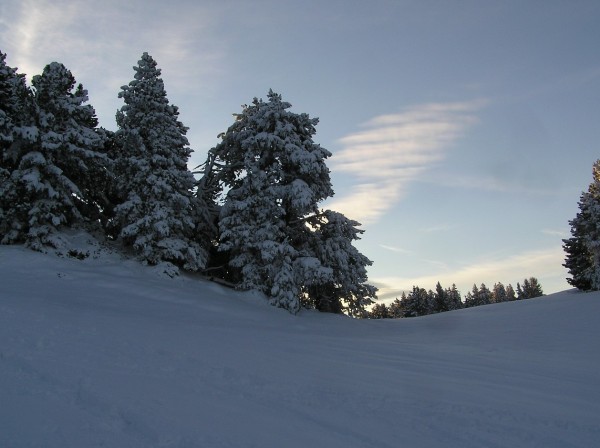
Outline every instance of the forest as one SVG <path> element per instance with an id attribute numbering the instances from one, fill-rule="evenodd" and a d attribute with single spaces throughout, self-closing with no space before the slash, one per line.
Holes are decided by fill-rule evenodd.
<path id="1" fill-rule="evenodd" d="M 266 100 L 255 98 L 234 115 L 234 121 L 207 153 L 207 160 L 193 172 L 187 167 L 191 151 L 177 106 L 170 104 L 157 62 L 146 52 L 134 67 L 134 79 L 117 93 L 124 103 L 116 115 L 116 132 L 100 127 L 86 90 L 62 63 L 51 62 L 28 85 L 24 74 L 6 64 L 6 54 L 0 53 L 0 244 L 22 244 L 34 250 L 60 249 L 70 252 L 62 233 L 67 229 L 81 229 L 151 265 L 160 266 L 168 276 L 177 276 L 181 271 L 198 273 L 242 290 L 256 290 L 264 294 L 270 304 L 296 313 L 303 308 L 370 318 L 413 317 L 455 309 L 542 296 L 542 288 L 534 277 L 526 278 L 516 289 L 497 282 L 491 290 L 482 284 L 466 294 L 463 301 L 455 286 L 444 288 L 438 283 L 434 291 L 415 286 L 388 305 L 377 303 L 377 287 L 368 283 L 367 268 L 373 263 L 353 245 L 364 231 L 359 223 L 335 211 L 319 207 L 333 192 L 327 160 L 332 154 L 313 140 L 319 119 L 289 111 L 292 105 L 270 89 Z M 600 289 L 600 232 L 594 223 L 600 222 L 600 168 L 594 167 L 594 181 L 580 201 L 581 213 L 571 222 L 573 237 L 564 241 L 570 283 L 581 290 Z"/>

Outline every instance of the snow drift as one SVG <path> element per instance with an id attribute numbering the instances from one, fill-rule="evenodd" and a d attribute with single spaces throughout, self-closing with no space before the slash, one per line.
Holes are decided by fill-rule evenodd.
<path id="1" fill-rule="evenodd" d="M 600 294 L 571 291 L 537 299 L 486 306 L 412 319 L 368 321 L 306 311 L 297 316 L 269 306 L 256 294 L 235 292 L 193 277 L 166 278 L 159 271 L 92 247 L 85 261 L 36 253 L 19 247 L 0 247 L 0 446 L 5 447 L 362 447 L 593 447 L 600 441 Z"/>

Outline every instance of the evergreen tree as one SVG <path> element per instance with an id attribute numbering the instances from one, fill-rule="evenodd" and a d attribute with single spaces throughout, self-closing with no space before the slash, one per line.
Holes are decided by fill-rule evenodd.
<path id="1" fill-rule="evenodd" d="M 510 283 L 506 288 L 506 296 L 508 301 L 513 301 L 517 300 L 515 291 L 512 285 Z"/>
<path id="2" fill-rule="evenodd" d="M 195 180 L 187 165 L 191 150 L 186 136 L 187 128 L 178 120 L 179 112 L 177 107 L 169 103 L 160 70 L 152 57 L 145 52 L 134 68 L 134 79 L 127 86 L 123 86 L 119 96 L 125 103 L 116 115 L 118 129 L 115 135 L 116 189 L 124 194 L 115 208 L 114 229 L 125 245 L 133 247 L 143 260 L 151 264 L 165 262 L 193 271 L 203 269 L 207 262 L 208 252 L 213 236 L 213 229 L 208 212 L 207 204 L 193 194 Z"/>
<path id="3" fill-rule="evenodd" d="M 478 295 L 478 305 L 486 305 L 492 303 L 492 293 L 486 285 L 482 283 L 479 290 Z"/>
<path id="4" fill-rule="evenodd" d="M 413 286 L 412 291 L 402 301 L 402 306 L 404 310 L 404 317 L 415 317 L 427 315 L 429 311 L 428 294 L 426 290 L 417 286 Z"/>
<path id="5" fill-rule="evenodd" d="M 26 143 L 35 141 L 37 129 L 31 127 L 34 123 L 33 112 L 33 101 L 32 94 L 25 82 L 25 75 L 17 73 L 16 69 L 6 65 L 6 55 L 0 51 L 0 169 L 5 170 L 5 176 L 8 177 L 18 162 L 20 148 Z"/>
<path id="6" fill-rule="evenodd" d="M 27 134 L 35 138 L 22 139 L 20 147 L 10 155 L 16 165 L 2 191 L 9 197 L 3 198 L 16 205 L 5 211 L 5 223 L 10 223 L 10 229 L 4 226 L 3 242 L 8 243 L 25 241 L 29 247 L 40 250 L 47 245 L 57 247 L 60 243 L 59 229 L 63 227 L 83 226 L 98 217 L 89 211 L 94 208 L 94 194 L 97 180 L 102 178 L 110 161 L 103 152 L 104 140 L 96 128 L 97 122 L 94 109 L 84 103 L 88 100 L 87 93 L 80 84 L 75 90 L 75 78 L 62 64 L 54 62 L 45 67 L 42 75 L 33 76 L 34 104 L 32 112 L 35 122 L 35 128 L 29 126 Z"/>
<path id="7" fill-rule="evenodd" d="M 592 279 L 595 268 L 593 255 L 588 243 L 593 238 L 595 227 L 592 217 L 592 211 L 599 200 L 593 196 L 593 190 L 582 193 L 578 206 L 579 206 L 579 211 L 574 219 L 569 221 L 572 237 L 568 239 L 563 239 L 563 248 L 566 254 L 565 263 L 562 265 L 567 268 L 571 277 L 567 279 L 568 283 L 577 288 L 585 291 L 596 289 L 592 285 Z"/>
<path id="8" fill-rule="evenodd" d="M 436 285 L 436 291 L 432 294 L 431 312 L 436 313 L 448 311 L 451 309 L 448 301 L 447 290 L 444 290 L 439 281 Z"/>
<path id="9" fill-rule="evenodd" d="M 474 284 L 471 292 L 466 295 L 465 300 L 465 307 L 471 307 L 484 305 L 492 303 L 492 292 L 488 289 L 486 285 L 482 283 L 479 288 Z"/>
<path id="10" fill-rule="evenodd" d="M 33 126 L 34 122 L 33 109 L 33 96 L 25 81 L 25 75 L 17 73 L 16 69 L 6 65 L 6 54 L 0 52 L 0 242 L 7 243 L 17 241 L 22 232 L 23 220 L 15 221 L 16 208 L 22 208 L 11 176 L 18 165 L 22 152 L 37 139 L 37 128 Z M 25 215 L 27 210 L 22 210 L 18 215 Z"/>
<path id="11" fill-rule="evenodd" d="M 465 297 L 465 308 L 474 307 L 474 306 L 478 306 L 480 305 L 479 300 L 479 289 L 478 289 L 476 284 L 474 284 L 472 289 L 470 293 L 469 291 Z"/>
<path id="12" fill-rule="evenodd" d="M 352 244 L 364 231 L 357 228 L 360 223 L 347 219 L 343 214 L 326 209 L 324 212 L 314 216 L 309 222 L 314 231 L 307 233 L 311 245 L 309 253 L 314 254 L 321 266 L 325 268 L 320 270 L 327 275 L 316 276 L 312 279 L 305 279 L 305 291 L 314 302 L 317 309 L 321 311 L 337 312 L 344 311 L 348 314 L 355 317 L 361 317 L 366 307 L 371 304 L 376 296 L 377 289 L 368 283 L 366 267 L 372 265 L 371 261 L 357 250 Z"/>
<path id="13" fill-rule="evenodd" d="M 499 282 L 494 285 L 492 293 L 492 302 L 495 303 L 499 303 L 508 301 L 508 297 L 507 294 L 506 289 L 502 283 L 500 282 Z"/>
<path id="14" fill-rule="evenodd" d="M 517 282 L 517 300 L 522 300 L 526 298 L 523 290 L 519 282 Z"/>
<path id="15" fill-rule="evenodd" d="M 372 263 L 351 245 L 361 232 L 355 228 L 358 224 L 333 211 L 319 212 L 319 202 L 333 195 L 329 172 L 324 160 L 332 154 L 312 141 L 318 119 L 288 111 L 291 106 L 273 91 L 269 91 L 267 102 L 255 98 L 250 106 L 245 106 L 234 123 L 223 135 L 223 140 L 209 152 L 200 186 L 206 196 L 216 197 L 219 191 L 227 190 L 219 217 L 219 251 L 227 253 L 229 276 L 243 289 L 261 290 L 273 305 L 297 312 L 303 302 L 325 311 L 340 312 L 343 308 L 353 315 L 362 315 L 375 293 L 375 288 L 366 284 L 366 266 Z"/>
<path id="16" fill-rule="evenodd" d="M 369 314 L 369 318 L 374 319 L 385 319 L 390 317 L 388 307 L 384 304 L 386 303 L 378 303 L 374 305 Z"/>
<path id="17" fill-rule="evenodd" d="M 517 297 L 519 300 L 526 299 L 543 296 L 543 292 L 541 286 L 538 281 L 535 277 L 531 277 L 528 279 L 524 279 L 523 284 L 523 288 L 518 282 L 517 287 Z"/>
<path id="18" fill-rule="evenodd" d="M 454 283 L 450 289 L 446 289 L 445 293 L 447 310 L 454 310 L 463 308 L 463 305 L 460 293 L 457 289 Z"/>
<path id="19" fill-rule="evenodd" d="M 390 318 L 400 318 L 404 317 L 404 310 L 402 306 L 402 302 L 397 297 L 390 305 L 388 308 L 388 313 Z M 402 294 L 402 299 L 404 299 L 405 301 L 406 296 L 404 292 Z"/>

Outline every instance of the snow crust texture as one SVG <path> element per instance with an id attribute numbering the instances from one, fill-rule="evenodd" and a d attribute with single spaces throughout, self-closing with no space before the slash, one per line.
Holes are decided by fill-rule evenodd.
<path id="1" fill-rule="evenodd" d="M 390 320 L 358 320 L 304 310 L 297 316 L 269 306 L 255 293 L 238 293 L 192 277 L 168 278 L 151 268 L 92 247 L 78 252 L 84 260 L 36 253 L 16 246 L 1 246 L 0 251 L 0 447 L 216 447 L 542 447 L 546 448 L 595 447 L 600 439 L 600 324 L 600 293 L 565 292 L 548 297 L 461 310 L 421 318 Z"/>

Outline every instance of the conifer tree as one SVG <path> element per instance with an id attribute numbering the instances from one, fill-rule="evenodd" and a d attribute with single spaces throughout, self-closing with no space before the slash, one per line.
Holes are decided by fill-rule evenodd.
<path id="1" fill-rule="evenodd" d="M 21 228 L 24 224 L 19 220 L 15 220 L 15 214 L 24 215 L 26 210 L 17 213 L 17 208 L 22 208 L 16 193 L 11 175 L 16 168 L 21 157 L 21 152 L 35 141 L 37 136 L 37 128 L 33 126 L 34 122 L 32 93 L 25 83 L 25 75 L 17 73 L 16 69 L 6 65 L 6 55 L 0 51 L 0 242 L 7 243 L 17 241 L 19 236 L 22 232 Z"/>
<path id="2" fill-rule="evenodd" d="M 429 312 L 429 305 L 428 292 L 424 289 L 414 285 L 412 290 L 406 297 L 402 302 L 402 306 L 404 310 L 404 317 L 415 317 L 427 315 Z"/>
<path id="3" fill-rule="evenodd" d="M 482 283 L 479 290 L 478 297 L 478 305 L 486 305 L 492 303 L 492 293 L 487 286 L 483 283 Z"/>
<path id="4" fill-rule="evenodd" d="M 115 209 L 114 229 L 125 245 L 133 248 L 146 263 L 155 264 L 165 262 L 194 272 L 205 267 L 213 231 L 206 205 L 193 192 L 195 180 L 187 165 L 191 150 L 186 136 L 187 128 L 178 120 L 179 112 L 177 107 L 169 103 L 160 70 L 152 57 L 145 52 L 134 69 L 134 80 L 122 88 L 119 96 L 125 103 L 117 113 L 118 130 L 115 134 L 115 153 L 116 188 L 124 193 Z"/>
<path id="5" fill-rule="evenodd" d="M 350 244 L 362 232 L 356 229 L 357 223 L 333 212 L 319 212 L 318 203 L 333 195 L 329 173 L 325 160 L 332 154 L 312 140 L 318 120 L 305 115 L 289 112 L 290 104 L 282 100 L 281 95 L 269 91 L 267 101 L 256 99 L 236 116 L 236 120 L 223 135 L 223 140 L 210 151 L 200 186 L 206 196 L 215 197 L 219 191 L 227 191 L 219 216 L 219 251 L 227 254 L 229 275 L 242 289 L 254 289 L 263 292 L 272 304 L 296 313 L 304 303 L 325 311 L 339 312 L 344 310 L 353 315 L 361 315 L 375 294 L 375 288 L 365 283 L 366 275 L 365 267 L 371 263 Z"/>
<path id="6" fill-rule="evenodd" d="M 492 292 L 492 302 L 495 303 L 500 303 L 508 301 L 508 299 L 506 289 L 502 283 L 500 282 L 499 282 L 495 284 L 494 285 Z"/>
<path id="7" fill-rule="evenodd" d="M 76 89 L 74 76 L 61 63 L 53 62 L 45 67 L 42 74 L 33 77 L 33 104 L 32 111 L 35 127 L 28 127 L 31 138 L 22 139 L 20 148 L 10 156 L 15 164 L 8 186 L 9 200 L 18 205 L 9 210 L 6 220 L 12 228 L 4 233 L 3 242 L 8 243 L 25 241 L 29 247 L 39 250 L 48 245 L 56 247 L 61 244 L 59 232 L 62 227 L 84 226 L 97 217 L 89 210 L 93 208 L 95 184 L 104 174 L 109 161 L 103 151 L 104 140 L 101 133 L 97 132 L 97 122 L 94 109 L 87 102 L 87 93 L 80 84 Z"/>
<path id="8" fill-rule="evenodd" d="M 506 288 L 506 296 L 508 301 L 513 301 L 517 300 L 516 294 L 514 289 L 512 285 L 510 283 Z"/>
<path id="9" fill-rule="evenodd" d="M 518 282 L 517 285 L 517 298 L 520 300 L 533 298 L 542 296 L 543 292 L 541 286 L 538 281 L 535 277 L 531 277 L 528 279 L 524 279 L 522 288 Z"/>
<path id="10" fill-rule="evenodd" d="M 389 310 L 385 303 L 378 303 L 374 305 L 369 314 L 369 318 L 374 319 L 385 319 L 390 317 L 389 312 Z"/>
<path id="11" fill-rule="evenodd" d="M 463 308 L 463 305 L 460 293 L 454 283 L 450 289 L 446 289 L 445 293 L 447 310 L 454 310 Z"/>
<path id="12" fill-rule="evenodd" d="M 322 267 L 321 271 L 324 275 L 317 276 L 313 279 L 305 282 L 307 295 L 315 302 L 315 308 L 322 311 L 339 312 L 343 310 L 348 314 L 355 317 L 361 317 L 366 307 L 371 304 L 376 296 L 377 289 L 368 283 L 366 267 L 372 265 L 371 261 L 356 249 L 352 242 L 358 239 L 363 230 L 358 229 L 359 223 L 346 218 L 343 214 L 329 210 L 325 210 L 308 221 L 314 231 L 306 232 L 310 243 L 309 253 L 313 253 Z"/>
<path id="13" fill-rule="evenodd" d="M 34 141 L 36 136 L 36 129 L 31 127 L 34 123 L 33 112 L 33 100 L 31 90 L 26 86 L 24 74 L 19 74 L 16 69 L 6 65 L 6 55 L 0 51 L 0 169 L 4 169 L 7 177 L 16 166 L 21 148 L 25 143 Z"/>
<path id="14" fill-rule="evenodd" d="M 404 309 L 403 309 L 401 300 L 397 298 L 395 298 L 388 308 L 388 313 L 391 319 L 392 318 L 400 318 L 404 317 Z M 402 298 L 405 299 L 405 294 L 403 291 L 402 296 Z"/>
<path id="15" fill-rule="evenodd" d="M 478 289 L 476 284 L 474 284 L 471 291 L 466 294 L 465 299 L 465 308 L 474 307 L 474 306 L 478 306 L 480 305 L 479 300 L 479 289 Z"/>
<path id="16" fill-rule="evenodd" d="M 563 239 L 563 248 L 566 254 L 565 262 L 563 265 L 568 271 L 571 277 L 567 278 L 567 282 L 578 289 L 586 291 L 599 288 L 593 286 L 592 282 L 594 277 L 595 267 L 595 258 L 589 243 L 593 242 L 596 235 L 596 226 L 593 219 L 593 212 L 597 207 L 599 199 L 594 193 L 598 190 L 593 187 L 600 179 L 595 180 L 589 190 L 583 193 L 578 204 L 579 211 L 574 219 L 569 221 L 572 237 L 568 239 Z M 596 162 L 594 173 L 597 173 L 596 168 L 599 162 Z"/>
<path id="17" fill-rule="evenodd" d="M 446 299 L 446 292 L 441 285 L 439 281 L 436 285 L 435 293 L 432 293 L 431 302 L 431 313 L 437 313 L 441 312 L 448 311 L 448 305 Z"/>

